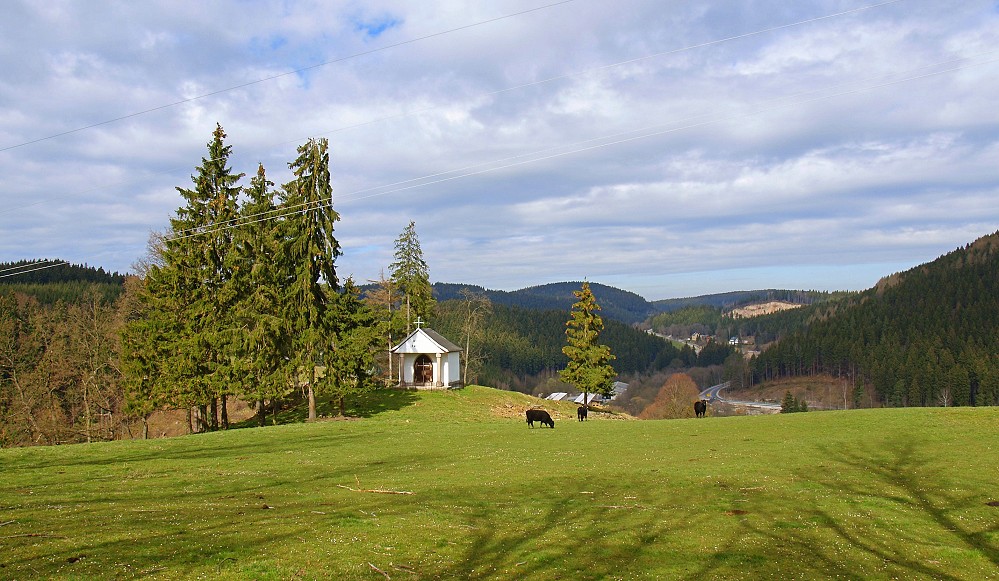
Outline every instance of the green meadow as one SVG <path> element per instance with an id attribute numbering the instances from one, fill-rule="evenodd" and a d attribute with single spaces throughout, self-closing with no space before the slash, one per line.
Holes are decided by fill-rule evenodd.
<path id="1" fill-rule="evenodd" d="M 655 421 L 621 420 L 594 413 L 586 423 L 575 422 L 573 406 L 547 406 L 556 416 L 556 429 L 527 427 L 522 414 L 534 398 L 475 386 L 452 392 L 377 391 L 350 407 L 353 418 L 244 429 L 155 440 L 0 450 L 0 579 L 828 579 L 999 579 L 999 408 L 911 408 Z"/>

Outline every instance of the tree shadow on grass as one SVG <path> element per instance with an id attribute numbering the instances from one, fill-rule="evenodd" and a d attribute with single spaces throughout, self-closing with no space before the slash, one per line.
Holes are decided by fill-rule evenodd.
<path id="1" fill-rule="evenodd" d="M 317 416 L 322 420 L 345 420 L 363 418 L 370 418 L 382 413 L 404 409 L 417 401 L 418 395 L 416 391 L 390 388 L 381 388 L 348 397 L 345 401 L 345 416 L 340 416 L 339 402 L 331 398 L 321 396 L 317 398 L 316 405 Z M 285 398 L 276 413 L 267 415 L 266 425 L 283 425 L 301 423 L 308 421 L 308 401 L 298 393 L 293 397 Z M 229 429 L 236 429 L 260 427 L 256 415 L 243 421 L 231 424 Z"/>
<path id="2" fill-rule="evenodd" d="M 810 574 L 820 577 L 864 578 L 876 566 L 878 576 L 907 578 L 964 579 L 977 573 L 972 570 L 950 571 L 947 564 L 918 553 L 917 547 L 935 546 L 945 551 L 954 550 L 979 554 L 994 567 L 999 567 L 999 546 L 991 539 L 999 530 L 996 524 L 975 531 L 966 521 L 952 516 L 957 512 L 984 506 L 985 494 L 962 490 L 916 442 L 911 440 L 872 445 L 868 448 L 824 448 L 819 450 L 816 469 L 797 474 L 798 479 L 818 485 L 817 498 L 829 499 L 828 503 L 857 507 L 833 509 L 817 505 L 801 507 L 796 524 L 740 516 L 745 533 L 765 540 L 775 553 L 767 556 L 774 558 L 786 557 L 796 574 Z M 709 563 L 698 577 L 709 577 L 716 563 Z M 737 539 L 731 539 L 729 551 L 739 544 Z M 810 555 L 809 560 L 802 560 L 800 555 Z"/>
<path id="3" fill-rule="evenodd" d="M 392 497 L 360 494 L 339 485 L 354 485 L 359 474 L 363 482 L 375 477 L 359 466 L 331 466 L 304 478 L 301 472 L 282 473 L 270 466 L 264 475 L 246 474 L 234 467 L 227 474 L 193 471 L 204 479 L 164 486 L 153 477 L 137 483 L 124 483 L 116 494 L 105 495 L 92 486 L 84 498 L 63 499 L 40 490 L 34 506 L 18 506 L 18 516 L 7 521 L 5 550 L 0 556 L 0 578 L 133 578 L 159 575 L 165 578 L 200 578 L 225 572 L 229 578 L 261 578 L 247 573 L 250 564 L 271 553 L 281 554 L 282 548 L 306 543 L 320 532 L 335 531 L 346 516 L 363 523 L 374 519 L 366 515 L 393 509 Z M 95 524 L 86 526 L 76 519 L 33 518 L 31 514 L 48 515 L 54 510 L 66 511 Z M 393 459 L 403 464 L 427 460 L 424 455 L 393 454 Z M 297 564 L 278 561 L 277 565 L 299 568 Z M 290 574 L 275 575 L 269 578 L 290 578 Z"/>
<path id="4" fill-rule="evenodd" d="M 414 404 L 419 398 L 418 391 L 412 390 L 389 388 L 382 388 L 362 393 L 355 397 L 349 398 L 345 403 L 346 412 L 349 417 L 368 418 L 387 412 L 401 410 Z"/>
<path id="5" fill-rule="evenodd" d="M 650 552 L 660 549 L 659 541 L 668 536 L 682 535 L 691 525 L 692 515 L 666 514 L 652 508 L 637 505 L 611 506 L 592 500 L 566 498 L 552 502 L 542 501 L 536 514 L 510 517 L 501 512 L 528 513 L 532 504 L 528 501 L 478 507 L 456 519 L 463 522 L 462 549 L 456 559 L 446 559 L 449 563 L 434 571 L 419 570 L 420 578 L 489 579 L 533 579 L 560 578 L 580 580 L 614 578 L 636 574 L 636 563 L 651 561 Z"/>

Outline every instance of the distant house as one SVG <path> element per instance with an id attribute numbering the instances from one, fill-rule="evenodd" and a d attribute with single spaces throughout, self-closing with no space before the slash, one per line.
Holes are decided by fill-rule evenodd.
<path id="1" fill-rule="evenodd" d="M 564 392 L 556 392 L 549 395 L 545 398 L 546 400 L 557 401 L 561 401 L 568 397 L 568 393 Z"/>
<path id="2" fill-rule="evenodd" d="M 584 395 L 587 399 L 586 404 L 589 405 L 596 403 L 602 402 L 605 398 L 600 394 L 590 393 Z M 584 394 L 579 394 L 572 402 L 579 404 L 583 404 Z"/>
<path id="3" fill-rule="evenodd" d="M 612 401 L 625 392 L 628 388 L 629 384 L 619 381 L 615 381 L 612 386 L 612 393 L 608 399 L 608 401 Z"/>
<path id="4" fill-rule="evenodd" d="M 462 387 L 460 363 L 460 348 L 432 329 L 418 327 L 423 322 L 417 321 L 417 329 L 389 351 L 392 357 L 396 357 L 398 362 L 398 386 L 420 389 L 449 389 Z"/>

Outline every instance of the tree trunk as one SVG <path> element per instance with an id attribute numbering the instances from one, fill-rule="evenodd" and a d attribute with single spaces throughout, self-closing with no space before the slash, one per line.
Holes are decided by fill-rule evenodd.
<path id="1" fill-rule="evenodd" d="M 310 363 L 311 370 L 310 371 L 310 379 L 308 387 L 308 420 L 312 421 L 317 418 L 316 409 L 316 403 L 314 387 L 316 378 L 315 365 Z"/>
<path id="2" fill-rule="evenodd" d="M 224 393 L 221 397 L 221 428 L 226 431 L 229 427 L 229 420 L 227 410 L 227 397 Z"/>
<path id="3" fill-rule="evenodd" d="M 256 413 L 259 427 L 264 427 L 266 420 L 266 404 L 264 399 L 260 399 L 257 403 L 257 408 Z"/>
<path id="4" fill-rule="evenodd" d="M 210 427 L 211 431 L 217 431 L 219 427 L 218 412 L 218 407 L 217 398 L 212 397 L 210 404 Z"/>
<path id="5" fill-rule="evenodd" d="M 198 431 L 199 433 L 208 431 L 210 425 L 207 418 L 208 414 L 208 407 L 205 403 L 198 406 L 197 421 L 198 419 Z"/>
<path id="6" fill-rule="evenodd" d="M 188 407 L 187 412 L 188 426 L 189 432 L 187 433 L 191 434 L 195 432 L 194 417 L 194 407 Z"/>
<path id="7" fill-rule="evenodd" d="M 142 419 L 142 424 L 143 428 L 142 433 L 142 439 L 146 441 L 149 437 L 149 432 L 148 417 L 144 416 Z"/>

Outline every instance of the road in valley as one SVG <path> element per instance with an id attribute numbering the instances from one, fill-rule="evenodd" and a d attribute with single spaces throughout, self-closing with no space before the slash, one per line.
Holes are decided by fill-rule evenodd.
<path id="1" fill-rule="evenodd" d="M 767 413 L 778 413 L 781 409 L 781 405 L 776 403 L 733 400 L 726 399 L 721 396 L 721 392 L 725 389 L 731 387 L 731 381 L 715 385 L 710 387 L 700 392 L 699 398 L 705 400 L 709 403 L 718 402 L 740 407 L 751 408 Z"/>

